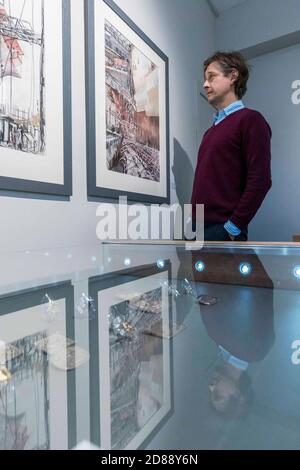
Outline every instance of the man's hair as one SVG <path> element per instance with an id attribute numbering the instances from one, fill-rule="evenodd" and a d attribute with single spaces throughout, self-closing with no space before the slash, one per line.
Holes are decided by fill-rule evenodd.
<path id="1" fill-rule="evenodd" d="M 219 364 L 215 367 L 209 388 L 210 403 L 217 413 L 228 419 L 244 419 L 249 413 L 250 408 L 253 402 L 253 397 L 254 395 L 250 377 L 246 371 L 244 371 L 236 382 L 228 375 L 228 371 L 224 362 L 223 364 Z M 231 382 L 233 392 L 227 395 L 222 394 L 220 397 L 219 389 L 219 385 L 223 380 Z"/>
<path id="2" fill-rule="evenodd" d="M 239 74 L 237 79 L 235 83 L 235 92 L 240 100 L 245 94 L 247 90 L 247 83 L 249 76 L 249 71 L 250 67 L 241 53 L 233 51 L 231 52 L 226 52 L 218 51 L 210 57 L 205 60 L 203 64 L 205 73 L 208 67 L 212 62 L 216 62 L 219 64 L 222 71 L 225 76 L 229 75 L 233 70 L 237 70 Z"/>

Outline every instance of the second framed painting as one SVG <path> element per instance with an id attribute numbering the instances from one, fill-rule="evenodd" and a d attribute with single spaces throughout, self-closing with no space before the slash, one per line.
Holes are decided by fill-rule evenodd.
<path id="1" fill-rule="evenodd" d="M 90 395 L 91 441 L 103 449 L 122 450 L 133 450 L 145 447 L 166 423 L 174 412 L 173 359 L 173 345 L 168 336 L 169 328 L 172 323 L 172 305 L 168 288 L 171 275 L 171 266 L 166 259 L 165 268 L 160 269 L 155 265 L 145 265 L 95 277 L 89 279 L 89 295 L 94 301 L 96 313 L 89 325 L 90 351 L 91 355 L 90 368 Z"/>
<path id="2" fill-rule="evenodd" d="M 114 199 L 126 195 L 129 200 L 150 203 L 170 203 L 169 118 L 168 58 L 112 0 L 87 0 L 86 5 L 86 52 L 87 56 L 86 75 L 87 123 L 87 151 L 88 197 L 105 197 Z"/>

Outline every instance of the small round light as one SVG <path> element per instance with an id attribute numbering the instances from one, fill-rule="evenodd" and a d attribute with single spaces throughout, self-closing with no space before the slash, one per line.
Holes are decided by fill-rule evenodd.
<path id="1" fill-rule="evenodd" d="M 48 257 L 49 256 L 49 252 L 45 252 L 44 255 L 44 256 Z"/>
<path id="2" fill-rule="evenodd" d="M 72 254 L 68 253 L 70 254 L 67 254 L 67 258 L 70 259 L 72 258 Z"/>
<path id="3" fill-rule="evenodd" d="M 92 256 L 91 259 L 92 262 L 96 262 L 97 260 L 96 256 Z"/>
<path id="4" fill-rule="evenodd" d="M 196 262 L 195 265 L 195 269 L 199 272 L 200 272 L 204 271 L 205 267 L 205 265 L 203 261 L 200 260 Z"/>
<path id="5" fill-rule="evenodd" d="M 130 266 L 131 262 L 131 259 L 129 258 L 125 258 L 124 261 L 124 265 L 126 266 Z"/>
<path id="6" fill-rule="evenodd" d="M 298 266 L 295 266 L 293 272 L 295 277 L 299 279 L 300 279 L 300 265 L 296 265 Z"/>
<path id="7" fill-rule="evenodd" d="M 240 264 L 239 269 L 240 273 L 244 276 L 246 276 L 250 274 L 252 270 L 252 268 L 251 264 L 245 262 Z"/>
<path id="8" fill-rule="evenodd" d="M 157 260 L 157 266 L 159 269 L 163 269 L 165 266 L 165 261 L 161 259 Z"/>

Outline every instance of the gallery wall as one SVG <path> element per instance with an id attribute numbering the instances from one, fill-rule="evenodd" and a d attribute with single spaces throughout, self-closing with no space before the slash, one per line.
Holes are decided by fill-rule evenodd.
<path id="1" fill-rule="evenodd" d="M 264 52 L 278 49 L 290 45 L 295 44 L 300 41 L 299 4 L 298 0 L 247 0 L 234 7 L 224 11 L 220 14 L 216 21 L 216 47 L 226 50 L 239 50 L 246 54 L 253 57 Z"/>
<path id="2" fill-rule="evenodd" d="M 272 129 L 272 187 L 261 208 L 250 227 L 250 236 L 252 240 L 292 241 L 292 235 L 300 233 L 299 213 L 298 202 L 300 197 L 299 176 L 299 149 L 300 143 L 299 128 L 300 104 L 292 103 L 292 94 L 296 91 L 292 89 L 292 82 L 300 79 L 299 61 L 300 57 L 300 46 L 296 45 L 251 60 L 252 74 L 247 95 L 245 101 L 249 107 L 257 109 L 266 117 Z"/>
<path id="3" fill-rule="evenodd" d="M 184 3 L 180 0 L 118 0 L 118 4 L 169 58 L 170 74 L 170 144 L 171 166 L 171 203 L 175 202 L 179 199 L 182 203 L 189 201 L 198 144 L 203 132 L 210 124 L 212 112 L 205 102 L 200 101 L 198 92 L 202 78 L 202 61 L 206 56 L 214 51 L 214 17 L 206 2 L 191 0 Z M 84 0 L 71 0 L 72 66 L 73 188 L 73 195 L 69 201 L 53 197 L 47 197 L 13 194 L 2 192 L 0 199 L 1 223 L 0 250 L 29 250 L 97 242 L 96 233 L 96 212 L 99 202 L 87 201 L 86 168 L 85 70 L 84 39 Z"/>

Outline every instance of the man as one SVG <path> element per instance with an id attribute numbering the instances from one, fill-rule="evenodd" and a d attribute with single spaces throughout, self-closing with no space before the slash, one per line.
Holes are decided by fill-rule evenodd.
<path id="1" fill-rule="evenodd" d="M 270 127 L 264 118 L 259 112 L 245 107 L 241 99 L 246 94 L 249 71 L 242 54 L 235 52 L 218 52 L 204 62 L 204 87 L 209 103 L 217 109 L 214 119 L 214 124 L 204 134 L 199 150 L 198 159 L 194 180 L 192 196 L 193 214 L 193 223 L 195 227 L 196 215 L 196 204 L 204 204 L 204 239 L 214 241 L 246 241 L 248 237 L 248 225 L 261 205 L 272 184 L 271 177 L 271 156 L 270 143 L 272 133 Z"/>

